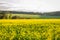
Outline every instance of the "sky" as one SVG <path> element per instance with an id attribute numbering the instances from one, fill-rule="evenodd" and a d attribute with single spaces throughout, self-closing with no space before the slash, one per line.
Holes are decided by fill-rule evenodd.
<path id="1" fill-rule="evenodd" d="M 20 11 L 33 12 L 47 12 L 56 11 L 60 11 L 60 0 L 0 0 L 0 10 L 7 10 L 16 11 Z"/>

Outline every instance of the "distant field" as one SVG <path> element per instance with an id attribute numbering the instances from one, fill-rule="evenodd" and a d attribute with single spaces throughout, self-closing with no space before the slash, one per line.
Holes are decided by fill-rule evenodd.
<path id="1" fill-rule="evenodd" d="M 44 16 L 40 15 L 30 14 L 12 14 L 12 16 L 18 16 L 22 18 L 26 18 L 35 19 L 60 19 L 60 16 L 46 16 L 42 15 Z"/>
<path id="2" fill-rule="evenodd" d="M 40 18 L 40 15 L 28 14 L 12 14 L 12 16 L 18 16 L 22 18 L 31 18 L 29 19 L 33 18 L 31 19 L 36 18 Z"/>
<path id="3" fill-rule="evenodd" d="M 1 19 L 0 22 L 0 40 L 60 40 L 60 19 L 12 19 L 14 20 L 8 19 Z"/>
<path id="4" fill-rule="evenodd" d="M 37 14 L 19 14 L 15 13 L 17 14 L 10 13 L 12 14 L 7 13 L 9 14 L 0 14 L 0 19 L 60 19 L 60 16 L 50 16 Z"/>

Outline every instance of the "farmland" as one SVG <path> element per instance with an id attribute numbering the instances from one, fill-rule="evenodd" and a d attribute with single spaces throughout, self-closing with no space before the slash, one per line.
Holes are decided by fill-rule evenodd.
<path id="1" fill-rule="evenodd" d="M 0 19 L 60 19 L 60 11 L 54 12 L 46 12 L 42 13 L 38 12 L 24 12 L 18 11 L 20 12 L 16 11 L 0 11 Z"/>
<path id="2" fill-rule="evenodd" d="M 0 40 L 60 40 L 60 19 L 0 19 Z"/>

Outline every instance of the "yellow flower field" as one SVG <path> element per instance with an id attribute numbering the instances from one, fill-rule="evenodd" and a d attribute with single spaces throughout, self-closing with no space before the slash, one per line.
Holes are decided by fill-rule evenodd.
<path id="1" fill-rule="evenodd" d="M 60 40 L 60 19 L 14 19 L 16 20 L 12 19 L 1 19 L 0 22 L 0 40 Z"/>

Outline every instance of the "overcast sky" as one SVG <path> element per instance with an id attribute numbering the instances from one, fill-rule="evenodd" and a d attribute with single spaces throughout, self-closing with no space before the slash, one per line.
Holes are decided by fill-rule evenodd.
<path id="1" fill-rule="evenodd" d="M 0 10 L 11 10 L 18 11 L 22 11 L 33 12 L 31 11 L 36 12 L 45 12 L 56 11 L 60 11 L 60 0 L 0 0 Z"/>

